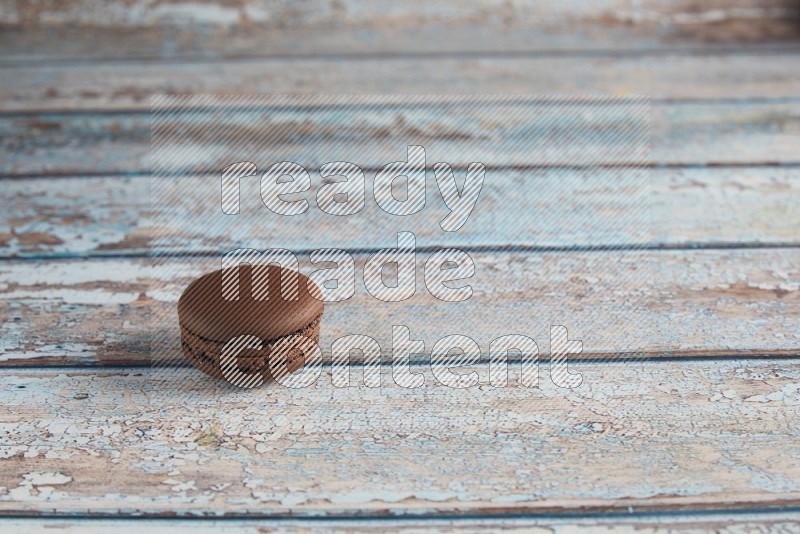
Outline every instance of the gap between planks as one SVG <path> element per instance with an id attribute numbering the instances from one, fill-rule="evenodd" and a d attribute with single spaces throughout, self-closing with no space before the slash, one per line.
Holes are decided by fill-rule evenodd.
<path id="1" fill-rule="evenodd" d="M 134 66 L 185 63 L 211 64 L 219 62 L 256 61 L 301 61 L 308 60 L 331 61 L 346 61 L 414 59 L 420 60 L 439 59 L 455 59 L 472 60 L 496 58 L 501 59 L 572 58 L 605 59 L 683 57 L 734 56 L 744 57 L 751 56 L 760 57 L 774 55 L 795 55 L 800 53 L 800 43 L 770 43 L 750 45 L 723 44 L 704 47 L 585 49 L 508 50 L 504 51 L 482 50 L 455 50 L 451 51 L 433 50 L 377 52 L 373 51 L 357 52 L 339 52 L 321 51 L 303 54 L 260 52 L 233 52 L 210 56 L 188 54 L 163 56 L 129 55 L 119 57 L 109 56 L 70 56 L 62 58 L 38 56 L 34 57 L 10 56 L 0 58 L 0 69 L 20 67 L 80 67 L 86 65 L 105 66 L 130 64 Z"/>

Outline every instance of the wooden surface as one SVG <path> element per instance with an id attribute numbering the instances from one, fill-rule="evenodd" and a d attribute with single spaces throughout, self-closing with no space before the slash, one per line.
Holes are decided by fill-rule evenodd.
<path id="1" fill-rule="evenodd" d="M 310 58 L 297 61 L 257 57 L 227 60 L 99 61 L 39 66 L 25 65 L 7 65 L 0 110 L 22 113 L 25 118 L 29 112 L 149 110 L 151 94 L 305 93 L 364 94 L 575 94 L 648 95 L 655 100 L 702 100 L 750 98 L 798 98 L 800 59 L 783 49 L 758 52 L 699 52 L 694 55 L 639 56 L 611 55 L 607 57 L 570 56 L 566 57 L 494 56 L 391 57 L 345 58 L 339 60 Z M 113 115 L 106 119 L 127 120 Z"/>
<path id="2" fill-rule="evenodd" d="M 83 519 L 36 519 L 30 518 L 9 520 L 5 523 L 9 529 L 37 532 L 135 533 L 143 529 L 168 529 L 175 532 L 241 532 L 259 534 L 266 532 L 372 532 L 382 529 L 405 533 L 448 532 L 471 533 L 491 531 L 534 533 L 650 533 L 667 531 L 681 533 L 702 533 L 711 531 L 722 533 L 758 532 L 767 534 L 776 533 L 789 534 L 798 528 L 797 517 L 789 513 L 772 514 L 721 514 L 708 518 L 694 516 L 690 514 L 685 517 L 631 514 L 627 516 L 589 516 L 582 518 L 562 519 L 539 517 L 492 519 L 367 519 L 343 520 L 327 523 L 311 519 L 241 519 L 225 520 L 203 519 L 177 519 L 139 520 L 135 522 L 122 522 L 118 520 Z"/>
<path id="3" fill-rule="evenodd" d="M 800 6 L 788 0 L 615 0 L 536 3 L 465 1 L 164 2 L 71 0 L 57 3 L 15 2 L 0 8 L 0 367 L 0 529 L 121 530 L 161 529 L 480 531 L 796 531 L 800 505 L 800 195 Z M 364 111 L 345 133 L 361 140 L 347 146 L 318 109 L 299 106 L 225 114 L 228 127 L 264 142 L 248 120 L 282 120 L 285 139 L 268 140 L 312 170 L 327 160 L 291 135 L 307 127 L 334 155 L 349 154 L 370 173 L 397 156 L 396 147 L 420 139 L 441 146 L 456 167 L 480 158 L 490 167 L 479 205 L 504 206 L 505 218 L 478 209 L 462 232 L 445 238 L 435 229 L 445 212 L 437 191 L 429 191 L 429 208 L 403 221 L 417 236 L 420 262 L 442 244 L 467 249 L 477 264 L 473 300 L 453 309 L 422 291 L 407 301 L 380 307 L 359 288 L 353 300 L 327 305 L 322 330 L 323 354 L 339 335 L 360 331 L 376 338 L 388 359 L 392 324 L 406 324 L 428 353 L 413 356 L 426 386 L 409 390 L 394 385 L 387 362 L 381 388 L 334 388 L 326 366 L 318 387 L 302 390 L 267 387 L 245 392 L 210 383 L 183 366 L 178 353 L 174 301 L 192 277 L 216 267 L 223 228 L 196 228 L 207 214 L 202 187 L 225 157 L 201 138 L 183 137 L 184 147 L 209 158 L 174 168 L 185 188 L 171 225 L 159 235 L 172 243 L 168 259 L 149 259 L 151 95 L 248 93 L 371 94 L 388 102 L 384 109 Z M 477 155 L 459 150 L 458 140 L 482 139 L 478 121 L 453 121 L 448 104 L 479 99 L 479 94 L 556 95 L 599 109 L 598 95 L 650 97 L 650 155 L 637 195 L 622 196 L 598 187 L 598 163 L 607 177 L 643 159 L 602 149 L 590 134 L 544 160 L 535 152 L 506 150 L 542 127 L 498 99 L 490 110 L 503 121 L 501 144 Z M 439 385 L 425 363 L 435 341 L 455 329 L 474 338 L 486 359 L 490 340 L 507 333 L 527 333 L 541 351 L 540 386 L 489 387 L 487 362 L 474 365 L 483 385 L 459 391 Z M 353 251 L 359 275 L 367 255 L 386 245 L 398 223 L 371 206 L 357 219 L 333 224 L 314 208 L 302 220 L 256 223 L 230 242 L 236 246 L 285 246 L 301 253 L 301 271 L 309 273 L 308 252 L 331 244 Z M 549 381 L 550 324 L 566 324 L 585 349 L 570 365 L 585 379 L 576 390 L 562 390 Z M 625 126 L 600 112 L 590 122 L 599 133 Z M 407 94 L 453 95 L 421 110 Z M 190 132 L 198 117 L 188 112 L 177 125 Z M 165 356 L 152 368 L 151 348 Z M 206 99 L 199 114 L 216 107 Z"/>
<path id="4" fill-rule="evenodd" d="M 665 50 L 717 49 L 752 45 L 773 48 L 791 47 L 797 32 L 800 9 L 792 0 L 712 0 L 700 3 L 689 0 L 599 0 L 568 0 L 554 3 L 489 2 L 478 0 L 460 1 L 456 10 L 452 0 L 412 0 L 399 4 L 393 1 L 317 0 L 300 3 L 277 3 L 266 0 L 213 2 L 169 0 L 162 2 L 115 0 L 98 5 L 90 0 L 71 0 L 55 4 L 18 2 L 0 11 L 0 23 L 5 27 L 0 43 L 9 52 L 3 61 L 17 63 L 108 59 L 223 58 L 256 56 L 303 57 L 369 55 L 504 54 L 553 53 L 579 54 L 627 51 L 635 54 Z"/>
<path id="5" fill-rule="evenodd" d="M 753 165 L 739 168 L 683 167 L 647 170 L 640 181 L 636 176 L 625 179 L 637 186 L 636 195 L 620 197 L 612 188 L 607 194 L 594 194 L 593 170 L 547 169 L 491 171 L 481 193 L 480 205 L 504 205 L 512 215 L 528 208 L 543 214 L 539 217 L 519 219 L 523 227 L 498 223 L 497 218 L 477 209 L 463 232 L 445 237 L 448 245 L 487 247 L 509 244 L 528 247 L 655 247 L 663 248 L 729 246 L 787 246 L 799 243 L 800 210 L 796 210 L 800 186 L 794 167 Z M 0 256 L 7 258 L 129 256 L 146 254 L 150 233 L 145 226 L 150 210 L 149 180 L 145 177 L 80 176 L 6 181 L 0 193 L 7 214 L 0 227 Z M 349 249 L 377 243 L 396 231 L 396 220 L 370 204 L 359 221 L 345 218 L 333 226 L 326 215 L 315 208 L 299 219 L 285 218 L 279 228 L 266 225 L 247 225 L 246 238 L 236 242 L 217 228 L 207 228 L 200 235 L 191 222 L 214 213 L 217 207 L 205 202 L 214 186 L 206 177 L 190 176 L 181 180 L 182 194 L 175 199 L 173 224 L 159 234 L 174 242 L 174 251 L 214 252 L 213 245 L 224 237 L 234 246 L 287 247 L 296 250 L 310 250 L 333 245 Z M 444 244 L 437 224 L 447 213 L 434 187 L 430 187 L 425 211 L 405 218 L 403 227 L 417 236 L 418 245 L 431 247 Z M 647 225 L 630 225 L 636 209 L 647 211 L 649 220 Z M 568 217 L 569 210 L 579 207 L 585 215 L 581 221 Z M 258 197 L 254 182 L 243 194 Z M 315 196 L 321 182 L 315 181 L 308 196 Z M 366 197 L 372 198 L 372 182 L 367 183 Z M 506 190 L 516 188 L 518 194 L 508 197 Z M 519 187 L 527 181 L 535 182 L 535 187 Z M 617 209 L 611 213 L 606 209 L 610 202 Z M 313 234 L 304 230 L 314 226 Z"/>
<path id="6" fill-rule="evenodd" d="M 584 340 L 584 357 L 617 359 L 651 357 L 795 355 L 800 335 L 796 318 L 800 313 L 799 256 L 796 248 L 760 248 L 741 250 L 721 250 L 546 252 L 472 252 L 477 272 L 472 283 L 473 299 L 456 305 L 439 301 L 422 289 L 410 300 L 381 305 L 362 288 L 348 301 L 326 304 L 321 340 L 324 355 L 330 354 L 330 342 L 351 332 L 369 332 L 390 355 L 392 324 L 409 326 L 414 339 L 423 339 L 428 354 L 437 340 L 453 332 L 472 336 L 486 354 L 490 340 L 511 333 L 525 333 L 537 341 L 543 354 L 549 353 L 549 325 L 567 323 L 576 339 Z M 5 287 L 0 292 L 6 303 L 0 310 L 6 329 L 0 366 L 149 365 L 148 347 L 170 356 L 163 363 L 181 362 L 175 302 L 193 278 L 220 267 L 219 258 L 188 258 L 166 259 L 154 267 L 148 259 L 127 258 L 51 261 L 39 265 L 29 260 L 0 262 Z M 355 255 L 359 282 L 366 255 Z M 300 265 L 304 275 L 313 271 L 306 258 Z M 426 254 L 418 257 L 418 272 L 422 272 Z M 502 277 L 502 286 L 492 279 Z"/>
<path id="7" fill-rule="evenodd" d="M 62 514 L 142 514 L 294 516 L 468 514 L 606 512 L 797 507 L 800 443 L 796 438 L 800 366 L 784 360 L 723 360 L 651 363 L 613 367 L 577 364 L 586 384 L 566 394 L 546 379 L 537 390 L 510 383 L 508 388 L 481 387 L 458 390 L 435 384 L 429 373 L 426 387 L 406 390 L 387 378 L 377 393 L 363 386 L 338 389 L 330 386 L 303 389 L 267 388 L 244 394 L 232 386 L 182 383 L 155 371 L 118 369 L 106 371 L 15 370 L 2 374 L 5 395 L 3 480 L 14 481 L 0 497 L 0 510 L 20 514 L 56 508 Z"/>
<path id="8" fill-rule="evenodd" d="M 3 135 L 0 145 L 0 173 L 8 177 L 28 177 L 41 175 L 140 174 L 149 172 L 150 114 L 144 111 L 123 114 L 90 112 L 17 114 L 0 115 L 0 131 Z M 654 104 L 651 108 L 651 162 L 655 165 L 687 166 L 691 165 L 799 164 L 796 147 L 800 134 L 800 115 L 797 102 L 779 100 L 748 103 L 717 102 Z M 333 154 L 353 154 L 359 165 L 375 168 L 398 158 L 397 146 L 413 140 L 436 142 L 445 148 L 452 137 L 454 146 L 481 134 L 472 127 L 442 124 L 443 131 L 437 133 L 427 122 L 425 111 L 404 113 L 403 108 L 390 115 L 363 112 L 363 121 L 376 120 L 375 124 L 359 124 L 353 127 L 358 136 L 352 141 L 337 141 L 335 137 L 324 145 Z M 450 157 L 450 164 L 470 163 L 461 158 L 483 158 L 485 166 L 567 164 L 591 150 L 599 157 L 590 163 L 624 164 L 641 162 L 641 157 L 627 158 L 612 146 L 606 156 L 590 135 L 543 158 L 534 153 L 509 153 L 507 147 L 525 139 L 526 123 L 512 123 L 504 133 L 497 151 L 484 150 L 479 153 L 457 153 Z M 328 161 L 320 152 L 287 140 L 280 145 L 284 159 L 312 168 Z M 182 139 L 186 149 L 195 151 L 204 170 L 211 172 L 211 166 L 202 159 L 205 147 L 200 140 Z M 614 126 L 614 122 L 601 116 L 591 122 L 599 129 Z M 254 151 L 263 146 L 256 132 L 250 142 Z M 248 125 L 234 122 L 231 128 L 240 128 L 243 134 L 250 132 Z M 183 124 L 180 116 L 175 125 L 191 129 L 191 117 Z M 373 127 L 378 141 L 360 137 L 369 132 Z M 189 161 L 186 168 L 169 169 L 190 172 L 198 170 Z M 393 131 L 395 121 L 406 125 Z M 324 130 L 319 135 L 333 134 Z"/>

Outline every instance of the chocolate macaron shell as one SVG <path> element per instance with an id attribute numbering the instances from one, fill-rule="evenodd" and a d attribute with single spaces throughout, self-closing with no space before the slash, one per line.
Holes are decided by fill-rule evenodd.
<path id="1" fill-rule="evenodd" d="M 318 288 L 303 275 L 298 272 L 298 292 L 296 299 L 285 299 L 282 293 L 281 268 L 271 265 L 267 266 L 267 298 L 257 301 L 251 292 L 253 268 L 244 264 L 239 270 L 239 299 L 230 301 L 223 296 L 223 283 L 221 270 L 204 275 L 190 284 L 179 299 L 178 314 L 181 328 L 204 340 L 225 343 L 239 335 L 253 335 L 265 341 L 273 340 L 303 330 L 320 317 L 323 311 L 323 305 Z"/>

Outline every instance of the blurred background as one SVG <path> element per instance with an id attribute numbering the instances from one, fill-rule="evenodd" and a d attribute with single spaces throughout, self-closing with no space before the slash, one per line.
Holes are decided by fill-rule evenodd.
<path id="1" fill-rule="evenodd" d="M 769 65 L 796 49 L 800 35 L 800 4 L 792 0 L 566 0 L 558 2 L 529 2 L 517 0 L 373 0 L 304 0 L 300 1 L 238 0 L 181 1 L 167 0 L 5 0 L 0 7 L 0 46 L 4 68 L 1 98 L 4 110 L 61 109 L 129 109 L 146 106 L 150 93 L 238 93 L 325 92 L 370 93 L 648 93 L 659 99 L 791 97 L 793 86 L 770 75 Z M 784 57 L 784 69 L 771 69 L 789 77 L 792 64 Z M 757 58 L 766 54 L 767 65 Z"/>
<path id="2" fill-rule="evenodd" d="M 796 127 L 797 110 L 785 101 L 798 96 L 798 48 L 800 44 L 800 3 L 788 0 L 567 0 L 558 2 L 419 0 L 396 2 L 390 0 L 218 1 L 81 0 L 41 1 L 6 0 L 0 4 L 0 94 L 1 172 L 5 177 L 47 174 L 136 174 L 147 169 L 148 122 L 134 112 L 148 109 L 152 94 L 356 93 L 361 94 L 562 94 L 649 95 L 655 103 L 653 133 L 669 136 L 714 120 L 709 114 L 732 102 L 751 118 L 748 128 L 780 134 Z M 774 162 L 782 159 L 778 152 L 755 154 L 753 143 L 767 142 L 757 135 L 736 147 L 751 155 L 715 152 L 716 139 L 706 138 L 684 162 Z M 691 116 L 690 124 L 666 126 L 661 116 Z M 62 116 L 45 112 L 72 112 Z"/>

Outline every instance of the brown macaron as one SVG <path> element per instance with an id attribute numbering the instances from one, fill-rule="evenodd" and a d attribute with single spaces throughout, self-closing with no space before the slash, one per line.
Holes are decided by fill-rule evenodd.
<path id="1" fill-rule="evenodd" d="M 261 341 L 260 347 L 240 352 L 236 360 L 239 371 L 250 374 L 260 372 L 264 381 L 272 379 L 271 369 L 285 365 L 289 372 L 294 372 L 303 366 L 302 351 L 297 358 L 291 351 L 283 363 L 269 358 L 275 344 L 287 338 L 296 339 L 299 335 L 318 344 L 323 307 L 321 292 L 317 286 L 304 275 L 272 265 L 254 267 L 243 265 L 238 268 L 238 298 L 233 299 L 230 294 L 223 293 L 223 271 L 219 270 L 202 276 L 191 283 L 177 302 L 183 354 L 197 368 L 214 378 L 225 379 L 220 363 L 223 349 L 229 341 L 240 336 L 254 336 Z M 296 293 L 286 298 L 282 286 L 287 272 L 297 277 Z M 254 299 L 253 275 L 259 280 L 259 289 L 265 292 Z"/>

